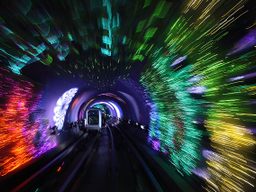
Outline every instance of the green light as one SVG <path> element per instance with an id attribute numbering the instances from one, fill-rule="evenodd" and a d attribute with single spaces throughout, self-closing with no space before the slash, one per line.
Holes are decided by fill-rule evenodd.
<path id="1" fill-rule="evenodd" d="M 142 55 L 136 55 L 131 59 L 135 61 L 136 60 L 143 61 L 144 60 L 144 56 Z"/>
<path id="2" fill-rule="evenodd" d="M 144 39 L 144 40 L 148 40 L 153 37 L 157 30 L 157 28 L 149 28 L 145 34 Z"/>
<path id="3" fill-rule="evenodd" d="M 170 151 L 170 160 L 181 173 L 191 174 L 192 170 L 196 167 L 200 157 L 200 142 L 202 133 L 196 127 L 193 123 L 199 111 L 198 111 L 201 101 L 193 99 L 187 91 L 187 88 L 193 85 L 187 80 L 190 78 L 191 66 L 181 69 L 178 71 L 172 71 L 169 66 L 171 59 L 170 57 L 160 57 L 155 59 L 152 65 L 142 76 L 141 81 L 149 93 L 154 104 L 155 104 L 154 111 L 151 112 L 151 119 L 149 136 L 153 139 L 160 139 L 160 151 L 165 153 L 166 149 Z"/>
<path id="4" fill-rule="evenodd" d="M 111 49 L 112 41 L 108 36 L 103 36 L 102 39 L 103 43 L 104 43 L 110 46 Z"/>
<path id="5" fill-rule="evenodd" d="M 72 33 L 68 33 L 68 37 L 69 41 L 73 41 L 74 40 L 71 34 Z"/>

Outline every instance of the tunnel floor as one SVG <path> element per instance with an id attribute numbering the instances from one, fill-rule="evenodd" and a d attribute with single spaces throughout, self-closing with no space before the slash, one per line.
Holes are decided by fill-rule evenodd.
<path id="1" fill-rule="evenodd" d="M 121 191 L 125 192 L 138 191 L 152 191 L 150 184 L 140 167 L 140 166 L 130 153 L 132 152 L 127 147 L 125 141 L 118 134 L 117 130 L 114 128 L 111 129 L 114 137 L 114 143 L 112 143 L 109 131 L 105 127 L 100 134 L 100 136 L 92 155 L 90 160 L 85 163 L 80 171 L 80 176 L 76 180 L 73 185 L 71 189 L 72 192 L 79 191 L 92 191 L 96 192 L 109 191 Z"/>
<path id="2" fill-rule="evenodd" d="M 27 174 L 18 174 L 17 177 L 10 177 L 2 190 L 5 191 L 31 191 L 42 192 L 46 191 L 71 192 L 80 192 L 84 191 L 93 192 L 137 192 L 188 191 L 186 192 L 202 191 L 201 184 L 197 182 L 198 186 L 186 181 L 172 168 L 171 170 L 165 159 L 151 149 L 140 142 L 144 138 L 138 138 L 135 133 L 140 133 L 137 128 L 130 128 L 124 124 L 114 127 L 101 128 L 101 132 L 85 132 L 73 143 L 53 159 L 47 163 L 45 161 L 39 162 L 32 167 L 28 166 L 28 169 L 20 172 Z M 19 175 L 25 178 L 25 180 L 17 179 Z"/>

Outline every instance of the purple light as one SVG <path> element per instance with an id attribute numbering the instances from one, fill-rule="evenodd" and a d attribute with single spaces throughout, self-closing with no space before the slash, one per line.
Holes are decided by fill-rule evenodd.
<path id="1" fill-rule="evenodd" d="M 187 89 L 188 92 L 194 94 L 203 94 L 206 90 L 206 88 L 202 86 L 198 86 L 196 87 L 191 87 Z"/>
<path id="2" fill-rule="evenodd" d="M 187 59 L 187 56 L 183 56 L 178 58 L 171 64 L 171 67 L 173 67 L 179 64 Z"/>
<path id="3" fill-rule="evenodd" d="M 154 150 L 159 151 L 160 149 L 160 141 L 158 140 L 152 140 L 152 145 Z"/>
<path id="4" fill-rule="evenodd" d="M 244 79 L 244 76 L 238 76 L 236 77 L 231 78 L 230 77 L 229 82 L 238 81 Z"/>
<path id="5" fill-rule="evenodd" d="M 237 43 L 235 45 L 233 49 L 227 54 L 228 56 L 243 51 L 256 45 L 256 30 L 254 30 L 256 29 L 252 30 Z"/>
<path id="6" fill-rule="evenodd" d="M 256 134 L 256 128 L 250 128 L 248 129 L 251 134 Z"/>
<path id="7" fill-rule="evenodd" d="M 234 77 L 229 79 L 230 82 L 241 80 L 248 79 L 256 77 L 256 72 L 252 73 L 241 76 Z"/>
<path id="8" fill-rule="evenodd" d="M 134 110 L 135 114 L 138 120 L 139 118 L 140 120 L 140 114 L 139 107 L 137 102 L 134 98 L 134 97 L 129 94 L 125 93 L 126 92 L 119 91 L 119 93 L 120 93 L 131 103 L 132 107 Z"/>
<path id="9" fill-rule="evenodd" d="M 189 79 L 189 82 L 194 83 L 198 82 L 203 79 L 203 77 L 199 75 L 197 75 Z"/>
<path id="10" fill-rule="evenodd" d="M 203 156 L 207 159 L 211 161 L 216 161 L 220 162 L 222 159 L 218 154 L 212 151 L 206 149 L 202 151 Z"/>
<path id="11" fill-rule="evenodd" d="M 207 173 L 207 169 L 202 168 L 198 168 L 192 171 L 195 175 L 196 175 L 204 179 L 209 179 L 209 176 L 210 178 L 208 171 Z"/>

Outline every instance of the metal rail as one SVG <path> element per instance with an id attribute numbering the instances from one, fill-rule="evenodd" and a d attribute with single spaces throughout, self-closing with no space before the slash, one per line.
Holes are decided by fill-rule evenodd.
<path id="1" fill-rule="evenodd" d="M 77 174 L 79 170 L 82 166 L 82 165 L 86 163 L 88 164 L 88 161 L 91 161 L 92 157 L 95 154 L 93 153 L 92 152 L 95 147 L 96 141 L 98 140 L 98 136 L 100 135 L 97 135 L 86 151 L 80 159 L 77 165 L 72 171 L 69 175 L 69 176 L 65 181 L 61 187 L 58 191 L 61 192 L 67 191 L 67 190 L 71 184 L 74 180 L 77 175 Z M 86 161 L 87 159 L 87 163 Z"/>
<path id="2" fill-rule="evenodd" d="M 143 169 L 151 183 L 154 188 L 154 190 L 158 192 L 162 192 L 164 191 L 154 175 L 149 167 L 145 161 L 142 156 L 134 146 L 130 140 L 130 139 L 126 138 L 128 137 L 124 135 L 120 129 L 116 126 L 116 128 L 122 137 L 126 140 L 126 142 L 135 156 L 138 161 L 141 165 Z"/>
<path id="3" fill-rule="evenodd" d="M 75 191 L 76 188 L 77 190 L 77 186 L 79 186 L 81 182 L 81 180 L 79 180 L 75 183 L 74 183 L 72 187 L 72 183 L 77 175 L 78 170 L 84 165 L 84 169 L 83 174 L 86 174 L 86 172 L 88 169 L 97 150 L 96 147 L 97 149 L 96 141 L 90 148 L 90 150 L 87 150 L 82 159 L 76 168 L 72 172 L 70 177 L 68 180 L 63 183 L 65 183 L 60 190 L 57 191 L 62 192 L 64 192 L 69 190 L 71 191 Z M 116 164 L 115 153 L 114 140 L 112 132 L 109 126 L 106 127 L 107 130 L 110 143 L 110 149 L 111 155 L 110 153 L 111 159 L 111 164 L 110 164 L 112 180 L 112 186 L 115 186 L 115 162 Z M 112 192 L 118 191 L 116 189 L 116 188 L 117 187 L 113 187 L 111 191 Z M 100 134 L 98 134 L 98 137 L 99 137 Z M 97 139 L 98 142 L 98 138 Z"/>
<path id="4" fill-rule="evenodd" d="M 83 138 L 84 140 L 84 136 L 86 136 L 86 133 L 83 133 L 79 138 L 79 139 L 72 144 L 70 145 L 62 152 L 50 162 L 38 171 L 36 172 L 20 184 L 10 191 L 15 192 L 16 192 L 21 190 L 27 186 L 32 182 L 37 179 L 38 176 L 42 175 L 61 160 L 62 159 L 66 157 L 75 147 Z"/>
<path id="5" fill-rule="evenodd" d="M 116 158 L 116 154 L 114 140 L 112 131 L 110 127 L 108 125 L 107 128 L 109 133 L 111 149 L 111 171 L 112 181 L 112 185 L 113 187 L 111 191 L 114 192 L 118 191 L 117 190 L 116 185 L 116 161 L 117 163 Z"/>

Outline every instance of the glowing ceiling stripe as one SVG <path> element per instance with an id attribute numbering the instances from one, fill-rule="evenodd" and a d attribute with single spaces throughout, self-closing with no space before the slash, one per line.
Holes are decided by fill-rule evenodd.
<path id="1" fill-rule="evenodd" d="M 101 105 L 106 105 L 110 112 L 110 113 L 112 117 L 114 113 L 116 116 L 116 112 L 114 107 L 108 103 L 103 101 L 99 101 L 101 102 L 97 102 L 91 105 L 90 108 L 92 108 L 96 105 L 100 104 Z"/>
<path id="2" fill-rule="evenodd" d="M 94 103 L 91 107 L 92 107 L 97 104 L 104 104 L 111 108 L 111 109 L 115 111 L 117 117 L 120 118 L 122 117 L 122 113 L 120 108 L 119 105 L 113 102 L 109 101 L 102 101 Z"/>
<path id="3" fill-rule="evenodd" d="M 114 103 L 109 101 L 108 103 L 114 107 L 118 118 L 120 119 L 122 116 L 120 110 L 120 108 Z"/>

